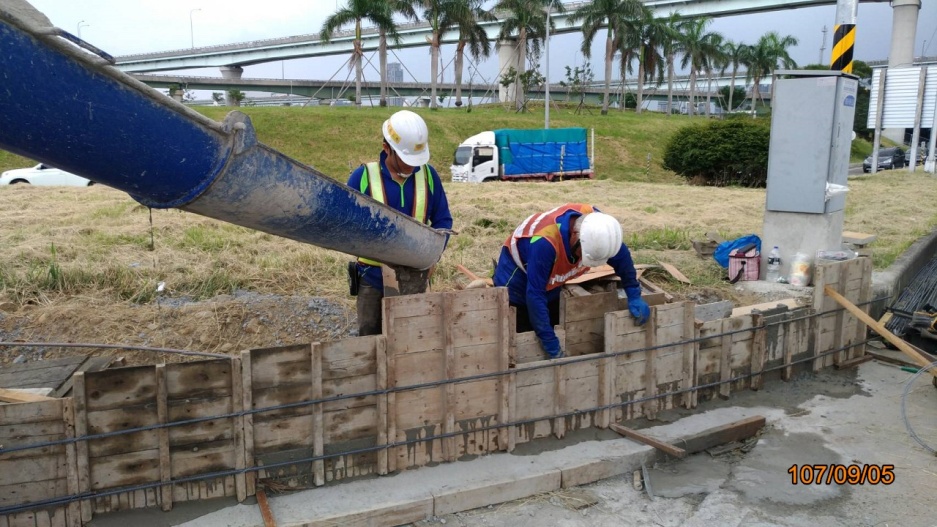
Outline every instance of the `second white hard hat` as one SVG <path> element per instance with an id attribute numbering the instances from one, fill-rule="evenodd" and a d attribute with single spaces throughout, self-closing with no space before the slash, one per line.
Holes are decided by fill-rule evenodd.
<path id="1" fill-rule="evenodd" d="M 581 246 L 583 265 L 590 267 L 604 265 L 608 259 L 617 254 L 621 248 L 622 242 L 622 231 L 619 222 L 612 216 L 598 212 L 594 212 L 584 216 L 581 220 L 579 239 Z"/>
<path id="2" fill-rule="evenodd" d="M 404 163 L 414 168 L 428 163 L 430 156 L 428 141 L 428 129 L 423 119 L 416 113 L 406 110 L 395 112 L 382 126 L 383 137 Z"/>

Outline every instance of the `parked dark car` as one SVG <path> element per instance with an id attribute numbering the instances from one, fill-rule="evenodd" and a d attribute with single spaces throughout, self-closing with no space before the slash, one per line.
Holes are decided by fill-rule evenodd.
<path id="1" fill-rule="evenodd" d="M 905 151 L 897 147 L 883 148 L 879 150 L 878 159 L 878 170 L 885 170 L 895 168 L 901 168 L 907 166 L 907 161 Z M 871 172 L 872 160 L 871 154 L 863 161 L 863 171 L 867 173 Z"/>

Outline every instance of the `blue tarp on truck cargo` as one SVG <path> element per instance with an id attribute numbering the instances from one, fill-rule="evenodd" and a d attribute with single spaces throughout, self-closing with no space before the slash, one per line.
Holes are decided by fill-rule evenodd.
<path id="1" fill-rule="evenodd" d="M 523 130 L 507 129 L 495 130 L 495 143 L 499 150 L 500 157 L 503 163 L 505 176 L 564 172 L 590 170 L 590 164 L 587 147 L 587 132 L 585 128 L 565 128 L 561 129 L 545 129 Z"/>

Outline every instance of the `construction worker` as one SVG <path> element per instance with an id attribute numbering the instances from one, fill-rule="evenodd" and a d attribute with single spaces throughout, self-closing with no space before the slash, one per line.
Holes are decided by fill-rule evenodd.
<path id="1" fill-rule="evenodd" d="M 613 267 L 627 295 L 629 310 L 638 324 L 645 324 L 651 309 L 641 297 L 641 290 L 629 249 L 622 241 L 621 227 L 616 219 L 586 204 L 569 203 L 529 217 L 515 229 L 504 244 L 493 277 L 494 285 L 508 287 L 510 304 L 516 308 L 516 329 L 518 333 L 534 330 L 546 354 L 552 359 L 565 356 L 553 328 L 559 321 L 559 302 L 561 287 L 565 282 L 607 262 Z"/>
<path id="2" fill-rule="evenodd" d="M 414 112 L 404 110 L 395 113 L 382 124 L 383 148 L 378 161 L 362 165 L 352 172 L 348 181 L 349 186 L 371 197 L 436 229 L 451 229 L 453 223 L 446 195 L 437 171 L 428 164 L 430 157 L 427 126 L 422 118 Z M 357 284 L 357 313 L 360 336 L 380 334 L 382 330 L 382 308 L 381 301 L 384 295 L 382 274 L 380 262 L 358 257 L 356 265 L 350 267 L 350 272 L 357 273 L 352 282 Z"/>

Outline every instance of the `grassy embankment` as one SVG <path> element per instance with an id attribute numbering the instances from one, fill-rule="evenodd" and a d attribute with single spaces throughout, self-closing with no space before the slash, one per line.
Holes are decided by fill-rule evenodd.
<path id="1" fill-rule="evenodd" d="M 347 299 L 344 269 L 348 256 L 175 210 L 154 210 L 151 229 L 148 210 L 120 192 L 100 186 L 89 188 L 32 188 L 20 186 L 0 189 L 0 284 L 0 301 L 41 302 L 66 294 L 146 302 L 154 297 L 157 282 L 165 282 L 170 294 L 205 298 L 239 288 L 276 293 L 298 293 Z M 765 190 L 693 187 L 660 167 L 662 148 L 671 133 L 690 120 L 685 117 L 611 112 L 609 116 L 579 115 L 564 109 L 551 112 L 551 125 L 595 128 L 597 181 L 545 183 L 446 184 L 458 235 L 454 237 L 437 270 L 435 290 L 454 289 L 462 279 L 453 269 L 458 262 L 483 275 L 510 230 L 527 215 L 570 200 L 594 203 L 621 220 L 637 263 L 669 261 L 694 280 L 693 289 L 711 289 L 728 298 L 734 293 L 722 280 L 723 271 L 712 261 L 697 259 L 689 240 L 714 229 L 728 238 L 761 230 Z M 379 126 L 392 109 L 316 108 L 247 108 L 261 141 L 342 181 L 355 165 L 374 158 L 380 145 Z M 930 205 L 937 199 L 937 189 L 929 176 L 886 171 L 881 176 L 851 180 L 846 212 L 846 229 L 877 233 L 875 268 L 884 268 L 916 239 L 937 225 L 937 215 Z M 430 125 L 433 161 L 446 181 L 452 152 L 460 139 L 489 128 L 542 126 L 542 114 L 520 115 L 497 108 L 473 110 L 421 111 Z M 30 161 L 0 152 L 0 167 L 28 166 Z M 223 119 L 226 108 L 203 109 L 211 118 Z M 692 289 L 668 283 L 667 288 L 678 295 Z"/>

